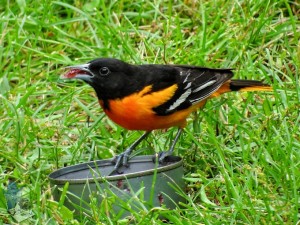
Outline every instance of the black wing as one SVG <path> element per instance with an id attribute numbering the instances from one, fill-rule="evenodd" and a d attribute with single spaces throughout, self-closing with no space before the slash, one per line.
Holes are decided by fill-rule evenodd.
<path id="1" fill-rule="evenodd" d="M 205 99 L 215 92 L 227 81 L 232 78 L 233 74 L 232 69 L 215 69 L 193 66 L 175 65 L 171 67 L 176 68 L 178 74 L 179 74 L 177 83 L 178 87 L 174 95 L 170 100 L 159 106 L 153 109 L 158 115 L 167 115 L 179 110 L 187 108 L 194 104 L 196 104 Z"/>

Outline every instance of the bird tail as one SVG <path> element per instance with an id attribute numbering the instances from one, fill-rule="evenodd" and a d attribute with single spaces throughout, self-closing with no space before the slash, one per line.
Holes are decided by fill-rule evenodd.
<path id="1" fill-rule="evenodd" d="M 220 87 L 216 92 L 211 95 L 211 98 L 217 97 L 222 94 L 225 93 L 233 91 L 272 91 L 273 89 L 271 86 L 260 81 L 252 80 L 229 80 Z"/>

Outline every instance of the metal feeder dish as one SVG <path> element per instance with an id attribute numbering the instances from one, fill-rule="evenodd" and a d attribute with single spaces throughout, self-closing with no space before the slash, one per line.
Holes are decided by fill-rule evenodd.
<path id="1" fill-rule="evenodd" d="M 112 173 L 114 167 L 111 163 L 111 159 L 95 161 L 62 168 L 54 172 L 49 175 L 50 183 L 53 190 L 53 196 L 56 201 L 60 201 L 62 194 L 62 190 L 68 185 L 64 205 L 71 210 L 75 210 L 75 215 L 91 212 L 91 202 L 96 202 L 101 208 L 106 207 L 108 212 L 112 211 L 121 217 L 129 215 L 131 210 L 138 212 L 146 208 L 149 210 L 154 207 L 165 206 L 166 208 L 173 209 L 181 202 L 185 201 L 182 195 L 185 186 L 183 178 L 183 173 L 182 158 L 175 156 L 170 156 L 163 165 L 158 164 L 153 162 L 153 156 L 138 156 L 129 160 L 129 167 L 121 167 L 122 174 Z M 107 200 L 113 200 L 108 205 Z M 123 205 L 129 205 L 130 210 Z"/>

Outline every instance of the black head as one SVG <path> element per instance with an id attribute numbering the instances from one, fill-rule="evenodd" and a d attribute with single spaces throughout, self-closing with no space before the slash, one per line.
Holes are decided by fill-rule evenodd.
<path id="1" fill-rule="evenodd" d="M 136 80 L 134 77 L 136 73 L 135 66 L 126 63 L 120 60 L 115 59 L 111 58 L 99 58 L 82 65 L 68 67 L 69 71 L 62 78 L 71 78 L 80 79 L 84 81 L 90 85 L 94 88 L 97 94 L 100 99 L 107 99 L 120 98 L 127 94 L 136 91 L 131 89 L 132 87 L 137 88 L 136 84 Z"/>

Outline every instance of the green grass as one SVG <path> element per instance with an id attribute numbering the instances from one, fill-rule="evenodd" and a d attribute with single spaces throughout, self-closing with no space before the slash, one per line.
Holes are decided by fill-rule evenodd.
<path id="1" fill-rule="evenodd" d="M 9 1 L 0 3 L 0 193 L 0 224 L 83 224 L 89 221 L 93 224 L 128 224 L 126 220 L 117 220 L 96 213 L 83 221 L 76 220 L 72 215 L 68 216 L 51 201 L 51 191 L 47 177 L 55 169 L 94 159 L 108 158 L 121 151 L 139 136 L 140 132 L 126 131 L 109 121 L 98 106 L 93 90 L 82 83 L 63 83 L 58 80 L 65 66 L 86 62 L 97 57 L 115 57 L 131 63 L 149 63 L 190 64 L 217 68 L 222 67 L 235 68 L 235 77 L 262 80 L 274 86 L 274 93 L 231 93 L 210 101 L 202 111 L 190 116 L 187 127 L 177 146 L 176 153 L 184 157 L 187 185 L 186 197 L 188 201 L 182 210 L 166 210 L 158 209 L 134 214 L 133 224 L 163 224 L 158 215 L 163 214 L 172 224 L 296 224 L 300 219 L 300 127 L 300 96 L 299 79 L 300 49 L 299 45 L 300 27 L 299 19 L 300 5 L 295 1 L 280 0 L 228 1 L 221 0 L 203 1 L 128 1 L 95 1 L 91 4 L 80 1 L 20 1 Z M 139 147 L 147 149 L 147 154 L 167 149 L 171 138 L 175 135 L 176 129 L 170 129 L 166 132 L 156 131 Z M 23 194 L 17 207 L 8 212 L 5 194 L 9 181 L 15 181 Z"/>

